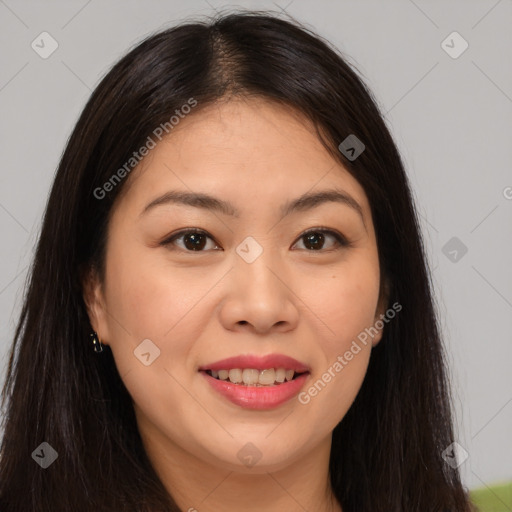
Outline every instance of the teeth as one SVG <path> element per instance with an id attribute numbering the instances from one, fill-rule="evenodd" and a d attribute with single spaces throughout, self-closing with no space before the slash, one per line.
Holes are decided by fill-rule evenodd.
<path id="1" fill-rule="evenodd" d="M 275 378 L 275 370 L 273 369 L 265 369 L 267 370 L 262 370 L 259 375 L 259 384 L 264 385 L 273 385 L 276 379 Z"/>
<path id="2" fill-rule="evenodd" d="M 212 370 L 210 372 L 211 376 L 220 380 L 229 381 L 236 384 L 240 384 L 252 386 L 269 386 L 284 383 L 285 381 L 291 381 L 295 375 L 295 371 L 291 369 L 287 370 L 283 368 L 273 369 L 275 368 L 263 369 L 265 370 L 249 369 Z"/>
<path id="3" fill-rule="evenodd" d="M 285 379 L 286 372 L 285 369 L 281 368 L 280 368 L 276 370 L 276 381 L 280 383 L 283 383 Z"/>
<path id="4" fill-rule="evenodd" d="M 242 382 L 242 370 L 240 369 L 232 369 L 230 370 L 229 371 L 229 380 L 233 383 L 237 383 L 237 384 Z"/>
<path id="5" fill-rule="evenodd" d="M 255 369 L 244 369 L 242 372 L 242 379 L 244 384 L 249 385 L 253 385 L 258 383 L 259 373 L 259 371 Z"/>

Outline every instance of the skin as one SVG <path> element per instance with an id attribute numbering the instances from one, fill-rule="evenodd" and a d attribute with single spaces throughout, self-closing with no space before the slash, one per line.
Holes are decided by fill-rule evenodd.
<path id="1" fill-rule="evenodd" d="M 233 404 L 212 390 L 197 367 L 236 355 L 282 353 L 306 363 L 312 369 L 304 390 L 318 380 L 365 328 L 372 326 L 388 306 L 381 290 L 377 246 L 369 203 L 363 188 L 323 147 L 309 122 L 293 111 L 263 99 L 234 99 L 211 105 L 183 119 L 163 141 L 158 144 L 128 178 L 128 185 L 114 206 L 108 229 L 105 282 L 100 282 L 93 272 L 85 283 L 84 292 L 92 327 L 112 350 L 121 377 L 133 399 L 139 430 L 148 454 L 160 478 L 183 511 L 267 511 L 342 510 L 330 491 L 328 468 L 332 431 L 352 404 L 363 382 L 372 348 L 381 340 L 381 331 L 305 406 L 295 398 L 272 410 L 254 411 Z M 239 218 L 196 207 L 165 203 L 141 214 L 146 205 L 169 190 L 204 192 L 229 202 L 240 211 Z M 309 191 L 340 188 L 361 205 L 363 219 L 352 207 L 336 202 L 325 202 L 313 208 L 281 217 L 280 205 Z M 188 250 L 184 236 L 165 246 L 159 243 L 183 228 L 197 228 L 209 232 L 201 252 Z M 302 235 L 305 230 L 322 226 L 338 232 L 352 242 L 350 247 L 342 247 L 328 234 L 317 250 Z M 238 245 L 250 235 L 264 250 L 253 263 L 248 263 L 235 252 Z M 134 356 L 134 349 L 147 338 L 160 349 L 160 355 L 147 367 Z M 236 455 L 250 441 L 262 455 L 253 467 L 245 466 Z"/>

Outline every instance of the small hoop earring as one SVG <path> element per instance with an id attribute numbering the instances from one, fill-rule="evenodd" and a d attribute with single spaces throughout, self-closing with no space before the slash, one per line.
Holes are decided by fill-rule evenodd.
<path id="1" fill-rule="evenodd" d="M 94 331 L 90 332 L 90 337 L 94 347 L 94 352 L 99 353 L 103 351 L 103 345 L 99 339 L 98 334 Z"/>

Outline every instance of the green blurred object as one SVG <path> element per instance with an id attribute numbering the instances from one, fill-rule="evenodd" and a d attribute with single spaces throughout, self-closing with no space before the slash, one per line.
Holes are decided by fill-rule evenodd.
<path id="1" fill-rule="evenodd" d="M 512 482 L 508 482 L 487 487 L 476 489 L 470 491 L 470 497 L 473 502 L 478 508 L 480 512 L 512 512 Z"/>

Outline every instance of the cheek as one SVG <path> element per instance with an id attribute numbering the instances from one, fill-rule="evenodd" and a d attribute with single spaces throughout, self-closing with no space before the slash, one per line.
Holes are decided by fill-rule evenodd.
<path id="1" fill-rule="evenodd" d="M 371 339 L 364 330 L 373 327 L 379 292 L 379 274 L 374 259 L 370 257 L 366 259 L 359 258 L 322 278 L 322 286 L 312 287 L 313 293 L 309 294 L 308 304 L 321 320 L 316 323 L 323 334 L 316 340 L 322 349 L 323 357 L 319 362 L 309 384 L 299 398 L 299 402 L 313 422 L 318 424 L 318 429 L 334 428 L 345 415 L 358 393 L 366 373 L 371 351 Z"/>
<path id="2" fill-rule="evenodd" d="M 118 315 L 117 320 L 132 334 L 132 338 L 141 340 L 147 338 L 163 341 L 181 326 L 181 322 L 195 306 L 211 285 L 212 274 L 200 269 L 187 270 L 176 268 L 171 268 L 165 259 L 150 257 L 148 250 L 130 249 L 131 258 L 113 252 L 110 262 L 107 302 L 113 306 L 113 313 Z"/>
<path id="3" fill-rule="evenodd" d="M 107 279 L 106 288 L 107 316 L 111 338 L 110 343 L 119 373 L 135 401 L 140 400 L 148 406 L 158 406 L 157 393 L 148 393 L 148 385 L 153 389 L 169 389 L 171 379 L 167 371 L 174 372 L 176 366 L 181 367 L 186 360 L 191 346 L 190 341 L 198 337 L 201 326 L 191 321 L 188 315 L 204 294 L 204 287 L 196 286 L 185 278 L 186 272 L 172 272 L 150 260 L 141 250 L 137 255 L 137 248 L 131 248 L 125 252 L 113 250 L 107 260 Z M 127 247 L 118 243 L 116 247 Z"/>
<path id="4" fill-rule="evenodd" d="M 187 362 L 195 340 L 199 338 L 204 326 L 201 322 L 211 317 L 199 315 L 202 297 L 217 279 L 210 271 L 210 276 L 201 276 L 198 269 L 191 280 L 190 270 L 170 270 L 169 265 L 160 264 L 145 258 L 142 253 L 137 257 L 125 257 L 119 253 L 112 252 L 108 270 L 107 296 L 109 329 L 112 334 L 111 346 L 118 371 L 135 404 L 157 424 L 165 424 L 172 430 L 180 425 L 179 418 L 191 404 L 183 386 L 190 378 Z M 149 353 L 149 357 L 144 358 L 143 354 Z M 136 253 L 133 249 L 130 256 Z"/>
<path id="5" fill-rule="evenodd" d="M 322 277 L 318 283 L 309 287 L 307 303 L 321 321 L 319 326 L 326 342 L 326 350 L 331 356 L 335 352 L 345 351 L 347 346 L 366 328 L 373 325 L 379 294 L 379 270 L 375 263 L 374 258 L 369 257 L 365 258 L 357 258 Z"/>
<path id="6" fill-rule="evenodd" d="M 313 431 L 317 430 L 321 432 L 332 431 L 345 416 L 357 396 L 365 377 L 370 355 L 370 345 L 359 344 L 357 350 L 340 351 L 331 359 L 329 364 L 310 380 L 309 384 L 298 397 L 299 407 L 304 407 L 303 414 L 311 423 L 310 427 Z M 347 352 L 351 354 L 349 361 L 346 356 Z"/>

